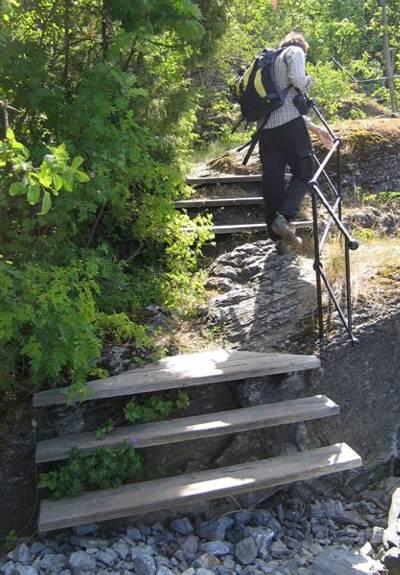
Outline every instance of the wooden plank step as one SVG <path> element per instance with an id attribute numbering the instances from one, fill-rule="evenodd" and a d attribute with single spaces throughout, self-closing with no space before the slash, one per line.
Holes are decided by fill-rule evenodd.
<path id="1" fill-rule="evenodd" d="M 302 355 L 271 353 L 242 352 L 238 351 L 217 350 L 210 352 L 201 352 L 171 357 L 150 366 L 136 369 L 108 378 L 88 382 L 87 387 L 92 396 L 82 400 L 96 399 L 130 395 L 141 393 L 152 392 L 223 382 L 228 382 L 267 375 L 312 369 L 320 367 L 320 360 L 310 355 Z M 62 404 L 68 403 L 66 394 L 71 388 L 67 387 L 44 391 L 34 394 L 33 403 L 34 407 Z"/>
<path id="2" fill-rule="evenodd" d="M 262 174 L 246 174 L 242 175 L 234 174 L 225 174 L 223 175 L 214 176 L 196 177 L 188 177 L 185 182 L 189 185 L 199 185 L 222 184 L 228 184 L 256 182 L 262 182 Z"/>
<path id="3" fill-rule="evenodd" d="M 46 500 L 42 502 L 39 520 L 39 532 L 45 532 L 83 524 L 120 518 L 162 509 L 204 501 L 272 487 L 359 467 L 362 463 L 360 456 L 344 443 L 337 444 L 304 452 L 293 455 L 261 460 L 249 463 L 161 479 L 126 485 L 119 488 L 90 492 L 78 497 L 54 501 Z"/>
<path id="4" fill-rule="evenodd" d="M 207 208 L 222 207 L 250 205 L 263 205 L 263 196 L 249 196 L 247 197 L 223 198 L 207 198 L 184 200 L 180 200 L 175 202 L 175 207 L 180 208 Z"/>
<path id="5" fill-rule="evenodd" d="M 36 451 L 36 463 L 41 463 L 60 460 L 69 457 L 71 449 L 75 447 L 85 451 L 92 451 L 102 447 L 113 447 L 125 440 L 134 441 L 135 448 L 142 448 L 157 445 L 174 443 L 189 440 L 234 433 L 320 418 L 338 414 L 340 410 L 339 406 L 324 395 L 316 396 L 281 402 L 182 418 L 146 424 L 117 428 L 102 440 L 97 439 L 95 432 L 67 435 L 39 442 Z"/>
<path id="6" fill-rule="evenodd" d="M 252 223 L 250 224 L 226 225 L 213 226 L 212 229 L 213 233 L 217 235 L 220 234 L 227 234 L 249 232 L 253 232 L 266 231 L 267 227 L 265 223 Z M 293 225 L 298 228 L 306 228 L 312 226 L 312 221 L 298 221 L 296 222 L 292 222 Z"/>
<path id="7" fill-rule="evenodd" d="M 266 231 L 267 227 L 265 223 L 251 223 L 249 224 L 240 224 L 222 225 L 212 226 L 211 230 L 214 234 L 218 235 L 227 234 L 249 232 L 255 232 Z M 291 224 L 300 229 L 305 228 L 311 227 L 313 223 L 310 219 L 305 221 L 301 221 L 293 222 Z M 186 227 L 182 227 L 182 231 L 187 232 L 191 232 L 196 229 L 189 226 L 184 226 Z"/>

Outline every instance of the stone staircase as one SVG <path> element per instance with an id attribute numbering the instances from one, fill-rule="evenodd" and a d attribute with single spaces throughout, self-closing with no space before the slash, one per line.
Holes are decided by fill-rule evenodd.
<path id="1" fill-rule="evenodd" d="M 108 489 L 86 493 L 82 496 L 54 501 L 42 500 L 39 519 L 39 532 L 46 532 L 82 524 L 126 517 L 162 509 L 174 509 L 178 506 L 259 490 L 354 468 L 361 465 L 361 459 L 347 444 L 340 443 L 291 455 L 261 460 L 236 465 L 125 485 L 115 489 Z M 68 458 L 71 448 L 75 447 L 88 452 L 104 446 L 114 446 L 129 438 L 133 438 L 137 449 L 158 445 L 168 445 L 175 443 L 316 419 L 339 414 L 339 406 L 323 395 L 317 395 L 312 397 L 173 419 L 165 421 L 117 428 L 103 439 L 96 439 L 96 432 L 67 435 L 38 442 L 35 461 L 38 465 Z M 318 368 L 321 362 L 314 356 L 233 351 L 222 349 L 167 358 L 154 364 L 102 380 L 89 382 L 90 400 L 117 397 L 228 382 L 231 386 L 239 381 L 275 374 L 281 374 Z M 34 408 L 39 409 L 54 405 L 66 404 L 68 388 L 40 392 L 34 395 Z"/>

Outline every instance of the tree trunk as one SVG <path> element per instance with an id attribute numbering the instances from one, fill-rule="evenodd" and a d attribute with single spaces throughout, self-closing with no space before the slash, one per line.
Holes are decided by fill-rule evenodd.
<path id="1" fill-rule="evenodd" d="M 397 113 L 397 101 L 395 88 L 393 76 L 393 65 L 391 59 L 389 44 L 388 26 L 387 15 L 387 0 L 381 0 L 382 12 L 382 24 L 384 37 L 383 39 L 384 43 L 383 47 L 384 63 L 390 95 L 392 111 Z"/>

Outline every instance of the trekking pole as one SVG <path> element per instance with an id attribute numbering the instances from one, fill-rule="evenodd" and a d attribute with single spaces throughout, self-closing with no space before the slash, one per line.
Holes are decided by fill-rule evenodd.
<path id="1" fill-rule="evenodd" d="M 248 146 L 250 146 L 242 162 L 242 165 L 247 165 L 248 161 L 252 154 L 257 143 L 259 139 L 260 134 L 262 130 L 265 126 L 269 119 L 270 115 L 271 114 L 267 114 L 263 122 L 256 131 L 250 140 L 243 145 L 235 149 L 235 151 L 240 152 Z"/>

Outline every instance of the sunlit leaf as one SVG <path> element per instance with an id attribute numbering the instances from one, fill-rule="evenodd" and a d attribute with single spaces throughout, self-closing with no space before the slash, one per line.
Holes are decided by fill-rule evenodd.
<path id="1" fill-rule="evenodd" d="M 31 205 L 33 205 L 37 204 L 40 198 L 40 186 L 37 184 L 30 184 L 28 187 L 27 197 L 28 201 Z"/>
<path id="2" fill-rule="evenodd" d="M 85 172 L 78 170 L 75 173 L 75 177 L 78 181 L 79 182 L 84 183 L 82 182 L 87 182 L 91 179 L 90 178 Z"/>
<path id="3" fill-rule="evenodd" d="M 41 212 L 40 210 L 39 215 L 46 215 L 49 211 L 51 207 L 52 203 L 51 197 L 49 192 L 45 191 L 43 196 Z"/>
<path id="4" fill-rule="evenodd" d="M 56 195 L 58 195 L 59 190 L 62 188 L 63 182 L 62 178 L 59 175 L 55 174 L 57 175 L 53 175 L 53 190 Z"/>
<path id="5" fill-rule="evenodd" d="M 72 169 L 76 169 L 80 167 L 81 166 L 83 162 L 83 158 L 79 156 L 77 156 L 73 158 L 71 165 Z"/>
<path id="6" fill-rule="evenodd" d="M 52 183 L 52 176 L 51 171 L 47 163 L 43 163 L 41 166 L 40 171 L 38 175 L 38 178 L 41 185 L 49 189 Z"/>

